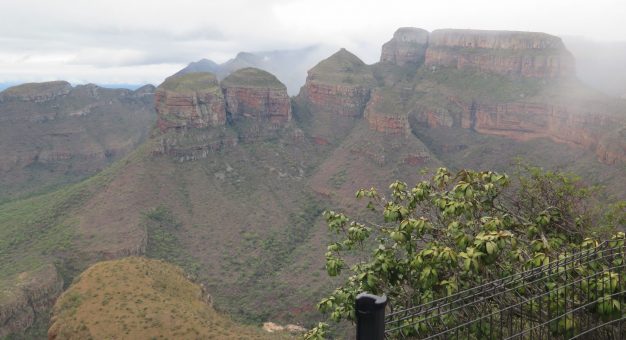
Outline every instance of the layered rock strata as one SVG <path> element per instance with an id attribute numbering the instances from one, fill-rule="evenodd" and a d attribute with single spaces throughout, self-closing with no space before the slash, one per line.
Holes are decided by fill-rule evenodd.
<path id="1" fill-rule="evenodd" d="M 287 126 L 291 119 L 292 113 L 291 102 L 285 86 L 273 74 L 254 68 L 244 68 L 232 73 L 220 83 L 214 75 L 209 73 L 190 73 L 172 76 L 156 89 L 155 104 L 159 118 L 157 124 L 161 132 L 158 145 L 153 151 L 154 155 L 167 154 L 182 162 L 195 160 L 208 157 L 213 152 L 236 146 L 241 142 L 252 142 L 277 133 L 279 129 Z"/>
<path id="2" fill-rule="evenodd" d="M 76 181 L 96 172 L 131 151 L 146 138 L 156 119 L 153 106 L 154 86 L 148 85 L 136 90 L 104 88 L 91 84 L 72 87 L 65 81 L 26 84 L 12 87 L 0 92 L 0 183 L 0 200 L 9 196 L 26 193 L 31 190 L 39 191 L 38 185 L 46 186 Z"/>
<path id="3" fill-rule="evenodd" d="M 287 88 L 276 77 L 269 73 L 255 68 L 244 68 L 233 73 L 224 79 L 221 84 L 223 90 L 226 103 L 226 109 L 228 117 L 234 121 L 244 118 L 250 118 L 259 121 L 268 121 L 274 124 L 283 125 L 290 121 L 292 113 L 290 99 L 287 93 Z"/>
<path id="4" fill-rule="evenodd" d="M 431 67 L 443 66 L 459 69 L 472 69 L 480 71 L 506 75 L 536 78 L 558 78 L 575 76 L 575 64 L 573 56 L 565 47 L 561 39 L 557 37 L 542 33 L 445 29 L 431 32 L 425 59 L 425 65 Z"/>
<path id="5" fill-rule="evenodd" d="M 204 73 L 191 73 L 179 76 L 173 76 L 166 79 L 156 90 L 155 97 L 156 109 L 158 116 L 158 126 L 162 133 L 170 129 L 201 128 L 216 127 L 225 125 L 226 121 L 225 103 L 223 93 L 214 74 Z"/>
<path id="6" fill-rule="evenodd" d="M 604 113 L 582 112 L 576 107 L 555 105 L 548 103 L 518 102 L 517 103 L 495 104 L 484 104 L 464 105 L 462 127 L 471 128 L 480 133 L 498 135 L 521 140 L 527 140 L 537 138 L 548 138 L 556 142 L 583 148 L 594 152 L 599 161 L 608 164 L 613 164 L 619 161 L 626 161 L 626 139 L 613 138 L 610 147 L 602 143 L 607 132 L 620 124 L 626 128 L 623 121 Z"/>
<path id="7" fill-rule="evenodd" d="M 618 162 L 626 162 L 626 123 L 624 118 L 598 111 L 591 112 L 577 105 L 570 105 L 550 103 L 535 101 L 523 101 L 504 103 L 497 103 L 474 101 L 469 102 L 450 97 L 450 104 L 457 107 L 460 111 L 459 115 L 443 111 L 422 110 L 418 115 L 418 122 L 429 127 L 449 127 L 455 124 L 461 127 L 473 130 L 483 134 L 496 135 L 518 140 L 528 140 L 538 138 L 548 138 L 555 142 L 582 148 L 594 152 L 599 161 L 606 164 L 614 164 Z"/>
<path id="8" fill-rule="evenodd" d="M 399 96 L 396 90 L 401 81 L 373 91 L 365 112 L 365 116 L 373 130 L 396 133 L 402 130 L 403 118 L 410 112 L 414 112 L 419 123 L 432 127 L 449 127 L 456 126 L 472 129 L 480 133 L 498 135 L 520 140 L 544 138 L 589 150 L 595 153 L 599 161 L 610 164 L 626 160 L 626 124 L 623 117 L 616 113 L 620 109 L 604 107 L 611 98 L 595 98 L 591 90 L 576 86 L 574 59 L 560 38 L 543 33 L 446 29 L 435 31 L 418 41 L 425 50 L 424 66 L 420 80 L 412 83 L 415 95 Z M 394 38 L 383 46 L 381 54 L 381 64 L 405 65 L 407 61 L 401 57 L 411 55 L 401 42 L 415 40 L 418 35 L 425 34 L 418 29 L 401 28 L 394 34 Z M 486 78 L 467 78 L 473 89 L 467 91 L 447 82 L 456 81 L 454 77 L 448 79 L 450 72 L 439 75 L 438 70 L 442 68 L 464 70 L 491 75 Z M 522 86 L 513 86 L 521 77 L 528 86 L 539 88 L 537 97 L 524 99 L 525 93 L 519 92 L 520 100 L 510 96 L 520 90 Z M 559 93 L 542 95 L 548 83 L 566 85 Z M 509 96 L 504 98 L 484 93 L 491 85 L 505 90 L 497 92 Z M 563 94 L 573 91 L 577 94 L 568 99 Z M 387 73 L 394 69 L 381 69 Z"/>
<path id="9" fill-rule="evenodd" d="M 375 81 L 370 68 L 357 57 L 345 49 L 341 50 L 319 63 L 309 71 L 305 85 L 301 89 L 299 96 L 313 112 L 324 112 L 341 116 L 358 117 L 362 115 L 370 96 L 370 90 L 374 87 Z"/>

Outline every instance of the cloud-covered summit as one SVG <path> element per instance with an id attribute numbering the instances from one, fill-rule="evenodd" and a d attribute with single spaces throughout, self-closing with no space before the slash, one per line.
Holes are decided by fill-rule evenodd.
<path id="1" fill-rule="evenodd" d="M 374 62 L 378 57 L 380 47 L 399 26 L 419 26 L 430 30 L 446 27 L 543 31 L 559 35 L 581 36 L 601 40 L 625 40 L 626 24 L 621 17 L 626 11 L 626 3 L 617 0 L 579 1 L 558 0 L 547 2 L 542 0 L 512 1 L 477 0 L 472 2 L 453 0 L 426 3 L 407 0 L 374 1 L 370 0 L 271 0 L 263 1 L 245 0 L 179 1 L 173 2 L 136 0 L 132 1 L 112 0 L 73 1 L 67 0 L 0 1 L 0 83 L 66 79 L 75 83 L 158 83 L 191 61 L 207 58 L 222 63 L 242 51 L 266 51 L 280 49 L 295 49 L 318 44 L 348 48 L 367 62 Z"/>

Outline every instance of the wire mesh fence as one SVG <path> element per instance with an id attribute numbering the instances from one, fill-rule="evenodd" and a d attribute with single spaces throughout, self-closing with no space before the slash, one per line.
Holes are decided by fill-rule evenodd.
<path id="1" fill-rule="evenodd" d="M 622 241 L 605 241 L 598 245 L 567 254 L 547 264 L 501 279 L 485 283 L 421 305 L 389 313 L 384 317 L 384 334 L 387 339 L 415 338 L 420 339 L 616 339 L 626 339 L 626 264 L 624 260 L 626 249 Z"/>

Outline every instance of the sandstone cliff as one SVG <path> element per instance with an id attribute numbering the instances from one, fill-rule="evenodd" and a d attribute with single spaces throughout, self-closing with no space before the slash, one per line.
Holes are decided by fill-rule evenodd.
<path id="1" fill-rule="evenodd" d="M 250 118 L 259 121 L 268 121 L 274 124 L 283 125 L 291 120 L 291 104 L 285 85 L 280 82 L 276 77 L 269 73 L 255 68 L 244 68 L 233 73 L 224 79 L 221 83 L 223 89 L 226 102 L 226 109 L 228 117 L 234 121 L 244 118 Z"/>
<path id="2" fill-rule="evenodd" d="M 306 81 L 300 92 L 299 97 L 308 107 L 313 112 L 324 112 L 342 116 L 357 117 L 362 115 L 370 95 L 370 90 L 375 86 L 375 80 L 369 67 L 353 54 L 344 49 L 342 49 L 323 61 L 322 61 L 309 71 Z"/>
<path id="3" fill-rule="evenodd" d="M 157 88 L 155 95 L 156 110 L 158 115 L 158 126 L 162 133 L 170 129 L 201 128 L 223 126 L 226 122 L 225 103 L 224 98 L 216 76 L 210 73 L 191 73 L 182 75 L 169 77 Z"/>
<path id="4" fill-rule="evenodd" d="M 373 130 L 400 135 L 408 121 L 408 116 L 413 116 L 419 124 L 431 127 L 463 127 L 485 134 L 499 135 L 519 140 L 543 138 L 592 151 L 600 162 L 610 164 L 626 160 L 626 128 L 625 105 L 607 97 L 600 97 L 590 89 L 583 86 L 575 79 L 574 60 L 560 38 L 543 33 L 444 29 L 434 31 L 429 35 L 418 29 L 402 28 L 395 33 L 393 39 L 382 47 L 381 62 L 375 66 L 375 76 L 384 80 L 384 85 L 372 91 L 364 116 Z M 420 47 L 425 50 L 423 65 L 415 74 L 393 75 L 401 70 L 388 65 L 407 65 L 410 55 L 420 55 Z"/>
<path id="5" fill-rule="evenodd" d="M 600 162 L 607 164 L 626 161 L 626 117 L 620 112 L 626 106 L 610 98 L 598 99 L 567 87 L 563 90 L 559 85 L 558 89 L 545 90 L 545 94 L 523 99 L 500 102 L 483 98 L 478 98 L 471 100 L 451 96 L 444 100 L 443 107 L 447 105 L 447 109 L 433 109 L 426 107 L 415 107 L 417 122 L 428 127 L 449 127 L 456 126 L 472 130 L 484 134 L 496 135 L 518 140 L 528 140 L 538 138 L 546 138 L 558 143 L 562 143 L 592 151 Z M 577 96 L 568 95 L 568 91 L 576 92 Z"/>
<path id="6" fill-rule="evenodd" d="M 574 57 L 566 49 L 560 38 L 542 33 L 445 29 L 435 31 L 431 33 L 428 47 L 425 58 L 425 65 L 431 67 L 441 66 L 462 69 L 472 69 L 506 75 L 539 78 L 552 78 L 573 77 L 575 73 Z"/>
<path id="7" fill-rule="evenodd" d="M 502 104 L 482 103 L 462 104 L 463 115 L 462 127 L 471 128 L 480 133 L 498 135 L 520 140 L 527 140 L 535 138 L 547 138 L 559 143 L 564 143 L 589 150 L 595 153 L 599 161 L 608 164 L 613 164 L 619 161 L 626 162 L 626 140 L 622 134 L 611 138 L 609 133 L 616 127 L 622 126 L 621 132 L 626 130 L 625 120 L 608 115 L 604 112 L 597 112 L 582 111 L 580 107 L 542 102 L 515 102 Z"/>
<path id="8" fill-rule="evenodd" d="M 153 151 L 155 155 L 165 154 L 172 156 L 181 162 L 195 160 L 208 157 L 213 152 L 238 145 L 241 142 L 252 142 L 274 136 L 288 126 L 292 116 L 291 102 L 284 85 L 273 74 L 254 68 L 245 68 L 232 73 L 220 83 L 214 75 L 209 73 L 191 73 L 172 76 L 156 89 L 155 104 L 159 119 L 157 124 L 161 132 L 158 143 Z"/>
<path id="9" fill-rule="evenodd" d="M 429 35 L 428 31 L 422 29 L 409 27 L 405 27 L 397 30 L 394 34 L 392 39 L 383 45 L 380 60 L 383 63 L 389 63 L 400 66 L 407 65 L 411 65 L 420 66 L 424 62 L 426 51 L 428 45 Z"/>

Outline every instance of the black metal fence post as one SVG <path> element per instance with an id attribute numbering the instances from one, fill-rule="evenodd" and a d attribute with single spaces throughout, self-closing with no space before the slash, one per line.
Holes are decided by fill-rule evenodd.
<path id="1" fill-rule="evenodd" d="M 385 309 L 387 302 L 387 298 L 385 295 L 379 296 L 366 293 L 361 293 L 356 298 L 355 306 L 357 330 L 356 331 L 356 340 L 384 340 L 385 322 Z"/>

